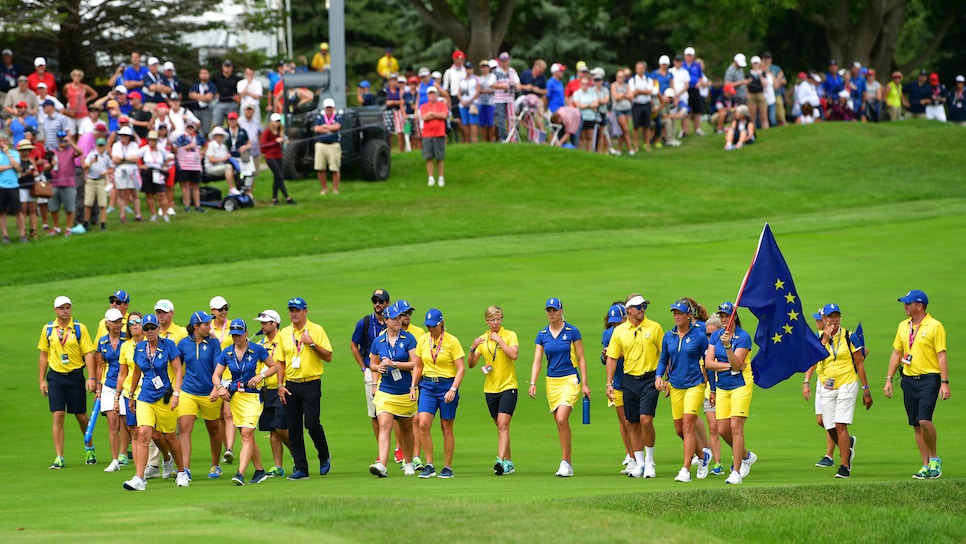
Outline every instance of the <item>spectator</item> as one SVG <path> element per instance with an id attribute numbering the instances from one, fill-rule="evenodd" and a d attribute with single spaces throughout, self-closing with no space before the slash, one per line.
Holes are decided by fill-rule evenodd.
<path id="1" fill-rule="evenodd" d="M 741 105 L 748 103 L 748 90 L 747 86 L 750 80 L 746 77 L 743 69 L 748 65 L 744 54 L 738 53 L 733 57 L 733 61 L 726 70 L 724 77 L 724 82 L 729 83 L 736 89 L 734 100 L 736 104 Z"/>
<path id="2" fill-rule="evenodd" d="M 21 170 L 21 161 L 19 152 L 10 143 L 6 133 L 0 131 L 0 229 L 2 229 L 2 244 L 7 245 L 11 242 L 8 233 L 8 215 L 15 217 L 19 236 L 21 244 L 29 242 L 26 235 L 24 216 L 22 212 L 19 190 L 19 177 Z"/>
<path id="3" fill-rule="evenodd" d="M 276 66 L 276 70 L 268 73 L 267 78 L 269 83 L 268 86 L 269 95 L 274 96 L 276 85 L 282 80 L 282 76 L 287 72 L 287 63 L 283 60 L 279 60 Z M 271 101 L 267 105 L 267 111 L 273 111 Z"/>
<path id="4" fill-rule="evenodd" d="M 26 105 L 26 115 L 35 116 L 40 113 L 40 105 L 35 92 L 28 88 L 28 77 L 24 75 L 17 76 L 17 83 L 16 87 L 7 91 L 3 104 L 4 108 L 4 113 L 8 116 L 16 116 L 18 113 L 16 107 L 21 102 Z"/>
<path id="5" fill-rule="evenodd" d="M 56 83 L 54 75 L 47 71 L 47 64 L 44 57 L 37 57 L 34 61 L 35 71 L 28 76 L 28 87 L 35 92 L 37 92 L 38 85 L 42 83 L 46 84 L 47 88 L 57 90 Z"/>
<path id="6" fill-rule="evenodd" d="M 751 68 L 748 75 L 748 83 L 747 87 L 748 93 L 748 104 L 751 120 L 759 128 L 768 128 L 767 109 L 767 102 L 765 97 L 764 88 L 767 84 L 767 81 L 760 57 L 756 55 L 751 58 Z"/>
<path id="7" fill-rule="evenodd" d="M 133 202 L 136 221 L 141 221 L 140 200 L 137 194 L 139 179 L 137 164 L 139 156 L 138 146 L 134 141 L 134 132 L 131 127 L 125 125 L 117 130 L 117 139 L 110 150 L 115 166 L 115 174 L 114 179 L 120 213 L 120 223 L 126 223 L 126 214 L 128 209 L 127 202 Z"/>
<path id="8" fill-rule="evenodd" d="M 169 152 L 158 145 L 159 139 L 158 133 L 152 129 L 147 136 L 147 144 L 140 149 L 139 154 L 141 161 L 140 165 L 142 184 L 142 190 L 146 196 L 146 201 L 151 213 L 150 222 L 156 222 L 159 213 L 164 222 L 170 222 L 170 217 L 165 208 L 165 199 L 167 171 L 174 157 Z"/>
<path id="9" fill-rule="evenodd" d="M 859 61 L 854 61 L 848 73 L 850 78 L 848 90 L 850 91 L 853 111 L 860 115 L 863 110 L 863 102 L 866 89 L 866 75 L 868 70 L 863 67 Z"/>
<path id="10" fill-rule="evenodd" d="M 651 123 L 652 117 L 652 94 L 654 90 L 654 86 L 647 74 L 647 63 L 643 60 L 637 62 L 635 66 L 635 75 L 629 80 L 629 88 L 632 95 L 633 149 L 628 153 L 632 156 L 640 149 L 639 145 L 638 132 L 640 132 L 644 143 L 644 151 L 651 151 L 650 143 L 652 135 Z"/>
<path id="11" fill-rule="evenodd" d="M 222 64 L 221 73 L 210 79 L 217 93 L 217 101 L 214 105 L 212 116 L 212 126 L 215 127 L 221 126 L 229 112 L 233 111 L 237 112 L 239 97 L 237 93 L 238 83 L 241 78 L 234 73 L 234 66 L 232 61 L 225 59 Z"/>
<path id="12" fill-rule="evenodd" d="M 492 59 L 480 61 L 480 66 L 478 108 L 479 106 L 479 124 L 481 132 L 481 139 L 485 142 L 496 142 L 496 129 L 494 125 L 495 110 L 494 101 L 494 90 L 493 85 L 496 81 L 495 76 L 492 72 L 493 68 L 497 65 L 497 61 Z"/>
<path id="13" fill-rule="evenodd" d="M 902 108 L 905 101 L 903 94 L 902 81 L 903 77 L 901 71 L 894 71 L 886 85 L 885 95 L 885 99 L 888 116 L 889 121 L 899 121 L 902 117 Z"/>
<path id="14" fill-rule="evenodd" d="M 947 102 L 949 109 L 949 121 L 958 124 L 962 126 L 966 126 L 966 93 L 963 88 L 966 87 L 966 78 L 962 75 L 957 75 L 955 79 L 955 88 L 947 95 Z"/>
<path id="15" fill-rule="evenodd" d="M 820 107 L 820 102 L 813 79 L 808 76 L 805 72 L 798 73 L 798 82 L 795 87 L 795 100 L 793 110 L 793 116 L 795 116 L 797 108 L 799 115 L 806 103 L 811 105 L 815 113 L 820 115 L 819 109 Z"/>
<path id="16" fill-rule="evenodd" d="M 55 236 L 61 233 L 59 218 L 59 211 L 62 206 L 66 216 L 66 220 L 63 234 L 67 236 L 71 235 L 77 201 L 74 159 L 83 153 L 70 138 L 66 131 L 61 131 L 54 133 L 54 164 L 51 176 L 51 185 L 53 189 L 53 195 L 47 203 L 52 216 L 52 227 L 47 236 Z"/>
<path id="17" fill-rule="evenodd" d="M 158 104 L 164 102 L 164 97 L 170 94 L 173 90 L 167 84 L 167 82 L 159 71 L 160 63 L 156 57 L 149 57 L 148 62 L 148 70 L 143 79 L 143 85 L 140 91 L 143 99 L 144 109 L 147 111 L 153 111 Z"/>
<path id="18" fill-rule="evenodd" d="M 318 51 L 313 56 L 310 66 L 311 70 L 320 72 L 331 67 L 331 56 L 329 50 L 329 46 L 328 42 L 321 42 Z"/>
<path id="19" fill-rule="evenodd" d="M 258 116 L 255 115 L 255 108 L 250 104 L 244 108 L 243 116 L 237 121 L 240 127 L 247 135 L 250 148 L 247 150 L 252 159 L 255 175 L 257 175 L 259 168 L 259 160 L 261 156 L 260 145 L 261 135 L 263 131 L 263 127 Z M 231 132 L 229 129 L 229 134 L 231 137 Z"/>
<path id="20" fill-rule="evenodd" d="M 669 70 L 672 77 L 671 84 L 675 94 L 675 106 L 680 112 L 684 113 L 684 117 L 681 118 L 680 129 L 677 133 L 678 139 L 684 137 L 685 131 L 690 111 L 689 101 L 690 73 L 683 65 L 684 59 L 684 55 L 676 55 L 673 60 L 673 65 Z M 673 138 L 674 132 L 671 132 L 668 137 Z"/>
<path id="21" fill-rule="evenodd" d="M 589 76 L 589 70 L 586 63 L 582 60 L 575 63 L 576 72 L 575 76 L 566 84 L 564 91 L 565 98 L 568 105 L 572 105 L 571 100 L 573 93 L 580 89 L 580 81 L 582 77 Z"/>
<path id="22" fill-rule="evenodd" d="M 431 81 L 431 73 L 428 67 L 421 67 L 418 71 L 418 76 L 419 80 L 418 85 L 418 97 L 417 108 L 420 107 L 427 102 L 427 89 L 435 84 Z"/>
<path id="23" fill-rule="evenodd" d="M 736 90 L 732 84 L 725 84 L 719 97 L 715 105 L 715 112 L 711 117 L 711 122 L 715 127 L 716 134 L 724 134 L 724 127 L 726 124 L 730 125 L 734 118 L 734 98 Z"/>
<path id="24" fill-rule="evenodd" d="M 851 108 L 851 93 L 847 90 L 843 88 L 838 94 L 837 100 L 835 101 L 829 109 L 828 120 L 831 121 L 850 121 L 854 120 L 854 113 Z"/>
<path id="25" fill-rule="evenodd" d="M 597 67 L 592 70 L 592 89 L 595 93 L 597 98 L 596 139 L 596 149 L 599 154 L 605 154 L 609 152 L 616 153 L 613 149 L 610 142 L 610 130 L 609 126 L 610 120 L 610 112 L 611 96 L 609 86 L 604 84 L 604 79 L 606 74 L 603 68 Z"/>
<path id="26" fill-rule="evenodd" d="M 206 142 L 203 136 L 197 132 L 198 122 L 192 119 L 186 119 L 184 133 L 177 136 L 174 142 L 175 153 L 177 161 L 176 180 L 181 182 L 182 194 L 182 201 L 185 212 L 190 212 L 193 203 L 197 212 L 205 212 L 200 203 L 200 192 L 199 185 L 201 180 L 202 166 L 201 158 Z"/>
<path id="27" fill-rule="evenodd" d="M 17 86 L 17 80 L 21 73 L 19 67 L 13 62 L 13 52 L 9 49 L 4 49 L 0 55 L 0 83 L 0 105 L 4 105 L 6 94 Z M 1 111 L 0 116 L 6 117 Z"/>
<path id="28" fill-rule="evenodd" d="M 153 114 L 143 105 L 141 93 L 137 91 L 129 92 L 128 96 L 132 109 L 129 118 L 130 123 L 139 140 L 143 140 L 147 137 L 147 133 L 152 129 L 151 123 L 153 119 Z"/>
<path id="29" fill-rule="evenodd" d="M 903 104 L 912 118 L 919 119 L 927 119 L 926 106 L 932 102 L 932 90 L 928 81 L 928 72 L 924 69 L 919 71 L 917 81 L 909 83 L 904 87 L 904 100 Z"/>
<path id="30" fill-rule="evenodd" d="M 227 116 L 228 124 L 226 145 L 232 158 L 239 159 L 246 162 L 254 144 L 251 138 L 246 130 L 240 126 L 238 112 L 230 112 Z M 233 188 L 233 185 L 228 186 Z"/>
<path id="31" fill-rule="evenodd" d="M 704 101 L 700 93 L 704 76 L 703 64 L 699 62 L 695 57 L 695 50 L 692 46 L 684 49 L 684 59 L 683 68 L 688 72 L 689 80 L 687 101 L 690 111 L 690 117 L 693 127 L 694 135 L 704 135 L 701 125 L 701 120 L 702 116 L 706 111 Z"/>
<path id="32" fill-rule="evenodd" d="M 377 62 L 376 70 L 379 76 L 383 78 L 384 81 L 389 79 L 392 74 L 399 72 L 399 64 L 397 59 L 393 55 L 393 51 L 392 47 L 386 47 L 384 56 L 381 57 Z"/>
<path id="33" fill-rule="evenodd" d="M 668 146 L 677 147 L 682 143 L 675 137 L 673 129 L 673 124 L 675 120 L 683 120 L 687 114 L 687 110 L 678 103 L 678 96 L 672 87 L 668 87 L 665 91 L 663 96 L 657 118 L 663 125 L 663 132 L 665 135 L 665 142 Z"/>
<path id="34" fill-rule="evenodd" d="M 503 51 L 498 58 L 498 65 L 494 72 L 495 82 L 492 86 L 495 90 L 494 96 L 495 114 L 495 123 L 498 141 L 506 141 L 514 123 L 516 113 L 514 108 L 515 94 L 521 83 L 516 70 L 510 66 L 510 53 Z"/>
<path id="35" fill-rule="evenodd" d="M 48 99 L 42 103 L 43 113 L 39 120 L 40 125 L 44 132 L 45 145 L 49 149 L 53 149 L 57 147 L 59 135 L 62 131 L 65 135 L 69 133 L 69 121 L 65 116 L 55 110 L 54 102 Z"/>
<path id="36" fill-rule="evenodd" d="M 323 110 L 316 115 L 313 131 L 316 135 L 314 154 L 314 164 L 321 187 L 320 195 L 327 195 L 327 171 L 332 171 L 333 194 L 338 194 L 341 175 L 341 133 L 342 115 L 335 110 L 335 102 L 331 97 L 323 100 Z"/>
<path id="37" fill-rule="evenodd" d="M 11 118 L 8 124 L 8 130 L 10 134 L 12 145 L 16 146 L 24 137 L 24 133 L 29 127 L 36 131 L 38 128 L 38 118 L 27 114 L 28 106 L 26 102 L 21 101 L 16 104 L 15 110 L 16 114 Z"/>
<path id="38" fill-rule="evenodd" d="M 775 126 L 775 120 L 777 107 L 776 88 L 775 90 L 776 82 L 773 75 L 762 62 L 762 70 L 763 92 L 765 98 L 766 108 L 766 118 L 761 122 L 767 121 L 767 127 Z"/>
<path id="39" fill-rule="evenodd" d="M 571 101 L 574 107 L 580 111 L 581 122 L 581 126 L 579 134 L 579 148 L 588 151 L 593 151 L 594 142 L 593 142 L 596 123 L 598 100 L 597 93 L 591 87 L 591 81 L 589 75 L 581 75 L 580 80 L 580 88 L 572 94 Z"/>
<path id="40" fill-rule="evenodd" d="M 474 143 L 478 142 L 479 112 L 479 98 L 480 94 L 479 83 L 479 78 L 473 72 L 474 68 L 471 62 L 467 61 L 465 64 L 466 75 L 460 83 L 458 94 L 454 95 L 459 97 L 458 104 L 458 109 L 461 120 L 461 127 L 464 131 L 466 135 L 464 141 Z"/>
<path id="41" fill-rule="evenodd" d="M 547 107 L 551 113 L 555 113 L 561 107 L 565 105 L 564 86 L 562 82 L 563 76 L 567 68 L 562 63 L 555 63 L 551 65 L 551 78 L 547 81 L 546 88 L 546 93 Z"/>
<path id="42" fill-rule="evenodd" d="M 212 103 L 215 99 L 216 95 L 216 88 L 210 83 L 210 71 L 206 68 L 199 69 L 199 81 L 191 87 L 188 93 L 188 98 L 195 103 L 191 110 L 199 121 L 200 126 L 202 133 L 207 134 L 212 127 Z"/>
<path id="43" fill-rule="evenodd" d="M 545 107 L 545 103 L 547 95 L 547 79 L 545 74 L 547 67 L 547 63 L 542 59 L 537 59 L 530 69 L 526 70 L 520 74 L 521 90 L 527 101 L 526 104 L 538 114 L 534 117 L 538 132 L 543 135 L 544 131 L 543 123 Z"/>
<path id="44" fill-rule="evenodd" d="M 620 133 L 614 154 L 619 156 L 625 147 L 629 153 L 633 149 L 630 138 L 630 127 L 628 122 L 631 116 L 633 95 L 627 82 L 627 77 L 631 70 L 625 68 L 621 68 L 616 71 L 615 80 L 611 85 L 610 93 L 613 99 L 613 105 L 615 117 L 619 126 Z"/>
<path id="45" fill-rule="evenodd" d="M 217 179 L 224 177 L 229 188 L 234 187 L 234 172 L 229 161 L 231 157 L 228 148 L 225 144 L 225 140 L 227 133 L 221 126 L 215 126 L 209 134 L 209 141 L 205 151 L 205 159 L 204 170 L 207 175 Z"/>
<path id="46" fill-rule="evenodd" d="M 148 67 L 141 65 L 141 57 L 139 52 L 135 51 L 130 54 L 130 65 L 124 68 L 121 79 L 121 83 L 129 91 L 140 91 L 144 84 L 144 78 L 148 72 Z M 112 80 L 111 85 L 117 85 L 118 81 Z"/>
<path id="47" fill-rule="evenodd" d="M 286 139 L 281 122 L 283 117 L 278 112 L 270 115 L 268 127 L 260 136 L 260 147 L 269 168 L 273 175 L 272 205 L 278 204 L 278 195 L 280 191 L 288 204 L 296 204 L 295 200 L 290 197 L 286 188 L 282 169 L 283 151 L 282 146 Z"/>
<path id="48" fill-rule="evenodd" d="M 98 136 L 95 142 L 95 149 L 89 152 L 83 162 L 83 168 L 86 175 L 84 198 L 84 209 L 83 224 L 86 229 L 90 228 L 91 211 L 96 200 L 100 215 L 99 220 L 101 230 L 106 230 L 106 210 L 107 206 L 106 185 L 108 176 L 113 174 L 113 162 L 107 150 L 107 140 L 102 136 Z"/>
<path id="49" fill-rule="evenodd" d="M 726 139 L 725 150 L 731 150 L 740 148 L 747 144 L 755 143 L 755 125 L 750 119 L 748 105 L 740 104 L 735 109 L 735 117 L 730 127 L 726 133 Z"/>
<path id="50" fill-rule="evenodd" d="M 466 55 L 458 49 L 453 52 L 451 56 L 453 63 L 443 74 L 441 83 L 442 89 L 451 97 L 460 97 L 460 83 L 467 77 L 468 71 L 466 68 Z M 454 132 L 460 135 L 459 141 L 465 142 L 469 142 L 470 138 L 468 125 L 462 122 L 459 100 L 451 100 L 451 116 Z"/>
<path id="51" fill-rule="evenodd" d="M 875 77 L 877 72 L 870 67 L 865 74 L 865 87 L 861 110 L 860 114 L 862 122 L 870 121 L 877 122 L 881 121 L 883 91 L 882 87 Z"/>
<path id="52" fill-rule="evenodd" d="M 419 91 L 419 87 L 420 83 L 419 78 L 413 76 L 408 79 L 408 86 L 403 93 L 403 99 L 409 127 L 409 133 L 408 135 L 412 150 L 421 149 L 420 126 L 421 125 L 415 113 L 418 111 Z"/>
<path id="53" fill-rule="evenodd" d="M 430 87 L 427 91 L 429 98 L 428 102 L 420 107 L 419 112 L 420 118 L 423 124 L 422 134 L 423 140 L 422 154 L 425 161 L 428 178 L 428 186 L 438 185 L 440 187 L 445 187 L 444 170 L 445 148 L 446 139 L 445 124 L 448 113 L 448 108 L 444 99 L 439 96 L 439 90 L 435 87 Z M 434 173 L 438 176 L 434 178 Z"/>
<path id="54" fill-rule="evenodd" d="M 181 99 L 181 95 L 177 93 L 172 93 L 169 98 L 169 108 L 168 117 L 170 120 L 170 131 L 172 138 L 176 138 L 185 132 L 186 121 L 190 120 L 194 122 L 196 129 L 200 124 L 200 120 L 189 110 L 184 107 Z"/>
<path id="55" fill-rule="evenodd" d="M 175 65 L 170 61 L 166 61 L 162 67 L 162 79 L 165 85 L 170 89 L 168 93 L 163 96 L 163 98 L 175 94 L 179 95 L 183 92 L 182 90 L 180 81 L 176 74 Z"/>
<path id="56" fill-rule="evenodd" d="M 929 86 L 930 100 L 925 106 L 926 119 L 935 120 L 942 122 L 946 122 L 945 104 L 947 100 L 947 92 L 945 87 L 940 81 L 939 76 L 935 71 L 929 75 Z"/>
<path id="57" fill-rule="evenodd" d="M 821 85 L 822 95 L 829 101 L 837 101 L 838 95 L 844 88 L 844 81 L 842 77 L 838 72 L 838 66 L 835 59 L 831 59 L 829 62 L 828 70 Z"/>
<path id="58" fill-rule="evenodd" d="M 376 105 L 375 95 L 371 91 L 371 83 L 367 80 L 363 80 L 357 85 L 356 94 L 357 102 L 359 106 L 372 106 Z M 393 81 L 391 77 L 389 81 Z"/>
<path id="59" fill-rule="evenodd" d="M 87 116 L 79 120 L 76 131 L 78 137 L 94 132 L 95 126 L 99 123 L 104 124 L 99 120 L 102 113 L 102 108 L 101 108 L 92 104 L 87 106 L 88 112 Z M 106 132 L 106 124 L 105 127 Z"/>
<path id="60" fill-rule="evenodd" d="M 67 116 L 70 123 L 70 132 L 74 134 L 78 133 L 78 124 L 86 118 L 88 114 L 88 103 L 97 99 L 98 95 L 96 91 L 91 87 L 83 82 L 84 74 L 83 70 L 75 69 L 70 72 L 71 82 L 64 85 L 62 92 L 66 105 L 64 113 Z"/>
<path id="61" fill-rule="evenodd" d="M 21 170 L 19 180 L 19 201 L 21 205 L 20 221 L 26 223 L 28 219 L 30 224 L 29 239 L 35 240 L 38 238 L 37 231 L 37 198 L 30 195 L 30 189 L 36 181 L 43 178 L 42 169 L 39 164 L 42 159 L 32 154 L 36 148 L 29 139 L 24 139 L 17 146 L 20 160 Z"/>
<path id="62" fill-rule="evenodd" d="M 796 120 L 796 124 L 804 125 L 813 124 L 822 120 L 816 109 L 811 104 L 806 102 L 801 108 L 801 115 Z"/>
<path id="63" fill-rule="evenodd" d="M 403 134 L 405 126 L 404 91 L 406 80 L 403 76 L 389 79 L 386 95 L 384 118 L 386 129 L 390 137 L 395 136 L 400 152 L 405 152 L 405 139 Z"/>
<path id="64" fill-rule="evenodd" d="M 261 81 L 255 78 L 255 71 L 250 67 L 244 68 L 244 78 L 238 81 L 236 86 L 237 94 L 239 98 L 239 108 L 243 113 L 245 109 L 250 106 L 254 108 L 255 118 L 260 119 L 260 102 L 264 93 Z"/>
<path id="65" fill-rule="evenodd" d="M 44 101 L 49 100 L 53 102 L 55 107 L 55 111 L 63 114 L 64 105 L 56 96 L 49 94 L 49 89 L 46 83 L 42 82 L 38 84 L 37 91 L 37 97 L 38 103 L 42 105 Z"/>

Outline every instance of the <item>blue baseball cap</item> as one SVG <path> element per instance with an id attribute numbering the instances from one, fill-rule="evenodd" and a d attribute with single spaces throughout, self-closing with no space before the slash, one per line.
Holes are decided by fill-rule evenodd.
<path id="1" fill-rule="evenodd" d="M 727 315 L 732 315 L 734 312 L 734 305 L 731 301 L 726 301 L 718 306 L 717 313 L 723 313 Z"/>
<path id="2" fill-rule="evenodd" d="M 302 310 L 307 309 L 307 302 L 302 298 L 298 297 L 294 297 L 288 301 L 287 306 L 289 309 L 296 308 Z"/>
<path id="3" fill-rule="evenodd" d="M 615 304 L 610 307 L 608 313 L 607 323 L 619 323 L 623 320 L 626 315 L 626 308 L 621 304 Z"/>
<path id="4" fill-rule="evenodd" d="M 925 292 L 918 290 L 910 290 L 905 296 L 898 298 L 899 302 L 907 303 L 911 303 L 918 302 L 924 304 L 928 304 L 928 298 Z"/>
<path id="5" fill-rule="evenodd" d="M 414 309 L 412 307 L 406 300 L 398 300 L 395 305 L 399 308 L 400 313 L 404 313 Z"/>
<path id="6" fill-rule="evenodd" d="M 560 299 L 552 297 L 546 300 L 545 308 L 553 308 L 558 310 L 562 310 L 562 303 Z"/>
<path id="7" fill-rule="evenodd" d="M 833 313 L 841 313 L 840 306 L 834 303 L 827 303 L 820 311 L 821 316 L 827 316 Z"/>
<path id="8" fill-rule="evenodd" d="M 822 320 L 823 318 L 823 313 L 822 315 L 823 308 L 820 308 L 817 312 L 813 313 L 812 316 L 814 320 Z"/>
<path id="9" fill-rule="evenodd" d="M 362 80 L 358 85 L 358 87 L 363 88 L 370 88 L 371 84 L 366 80 Z"/>
<path id="10" fill-rule="evenodd" d="M 247 325 L 244 319 L 236 318 L 231 321 L 229 328 L 230 335 L 245 335 L 247 332 Z"/>
<path id="11" fill-rule="evenodd" d="M 686 302 L 679 300 L 670 305 L 670 311 L 678 311 L 682 313 L 689 314 L 691 313 L 691 309 Z"/>
<path id="12" fill-rule="evenodd" d="M 204 311 L 197 311 L 192 314 L 189 321 L 189 325 L 194 326 L 205 323 L 209 323 L 212 319 L 211 315 Z"/>
<path id="13" fill-rule="evenodd" d="M 388 319 L 396 319 L 405 312 L 403 311 L 398 302 L 390 306 L 385 310 L 383 312 L 384 317 Z"/>
<path id="14" fill-rule="evenodd" d="M 153 314 L 149 314 L 142 316 L 142 328 L 146 328 L 150 325 L 157 327 L 159 327 L 159 323 L 157 317 Z"/>
<path id="15" fill-rule="evenodd" d="M 51 106 L 55 106 L 55 104 L 52 100 L 48 99 L 47 99 L 43 101 L 41 105 L 42 107 Z"/>
<path id="16" fill-rule="evenodd" d="M 443 319 L 443 315 L 441 311 L 437 309 L 433 308 L 428 310 L 424 321 L 424 325 L 428 327 L 433 327 L 437 326 L 441 323 Z"/>
<path id="17" fill-rule="evenodd" d="M 128 293 L 123 290 L 117 290 L 109 296 L 109 302 L 111 298 L 116 298 L 119 303 L 129 303 L 130 299 Z"/>

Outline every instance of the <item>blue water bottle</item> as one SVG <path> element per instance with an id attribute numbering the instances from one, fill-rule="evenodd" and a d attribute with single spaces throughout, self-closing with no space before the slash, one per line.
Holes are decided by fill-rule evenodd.
<path id="1" fill-rule="evenodd" d="M 584 396 L 583 401 L 583 425 L 590 425 L 590 400 L 589 396 Z"/>

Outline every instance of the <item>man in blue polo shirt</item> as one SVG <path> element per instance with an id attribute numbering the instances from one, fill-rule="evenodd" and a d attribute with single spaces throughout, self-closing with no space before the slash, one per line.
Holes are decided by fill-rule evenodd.
<path id="1" fill-rule="evenodd" d="M 835 100 L 838 95 L 838 93 L 844 89 L 844 84 L 843 79 L 838 73 L 838 67 L 836 59 L 829 60 L 828 70 L 823 81 L 820 86 L 823 92 L 823 96 L 827 98 L 830 102 Z"/>
<path id="2" fill-rule="evenodd" d="M 340 133 L 342 120 L 342 115 L 336 112 L 335 102 L 331 97 L 323 100 L 323 110 L 316 115 L 313 130 L 315 134 L 314 165 L 321 187 L 320 195 L 327 195 L 327 171 L 331 171 L 333 180 L 333 194 L 338 194 L 340 178 L 341 158 L 342 154 Z"/>
<path id="3" fill-rule="evenodd" d="M 562 82 L 563 75 L 566 69 L 565 65 L 558 63 L 554 63 L 551 67 L 551 77 L 547 82 L 546 88 L 547 106 L 551 113 L 555 113 L 561 107 L 565 105 L 564 86 Z"/>
<path id="4" fill-rule="evenodd" d="M 684 49 L 684 62 L 683 67 L 689 73 L 688 104 L 691 110 L 691 118 L 694 129 L 694 134 L 699 135 L 704 135 L 701 125 L 701 118 L 705 111 L 704 101 L 700 94 L 699 85 L 703 77 L 703 71 L 700 65 L 696 62 L 695 55 L 695 50 L 692 46 Z"/>
<path id="5" fill-rule="evenodd" d="M 928 80 L 928 72 L 925 70 L 920 70 L 916 81 L 908 83 L 903 89 L 905 100 L 904 104 L 912 118 L 921 119 L 926 119 L 926 106 L 932 103 L 931 94 L 931 89 Z"/>

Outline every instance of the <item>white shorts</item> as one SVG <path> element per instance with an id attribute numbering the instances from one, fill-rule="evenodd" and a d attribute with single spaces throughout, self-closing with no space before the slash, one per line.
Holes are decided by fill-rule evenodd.
<path id="1" fill-rule="evenodd" d="M 818 395 L 822 398 L 823 418 L 823 423 L 826 430 L 834 429 L 836 423 L 847 424 L 853 424 L 856 401 L 859 388 L 859 381 L 842 386 L 837 389 L 828 390 L 822 387 Z"/>
<path id="2" fill-rule="evenodd" d="M 935 120 L 943 122 L 947 121 L 945 110 L 943 105 L 927 105 L 925 109 L 926 119 L 929 120 Z"/>
<path id="3" fill-rule="evenodd" d="M 814 396 L 815 406 L 815 415 L 823 415 L 822 401 L 820 391 L 821 393 L 821 381 L 817 379 L 816 383 L 816 387 Z"/>
<path id="4" fill-rule="evenodd" d="M 119 414 L 122 416 L 126 416 L 127 412 L 127 403 L 122 400 L 118 402 L 121 397 L 115 389 L 104 385 L 101 391 L 101 411 L 104 413 L 115 410 L 115 406 L 119 406 Z"/>
<path id="5" fill-rule="evenodd" d="M 373 380 L 371 371 L 369 368 L 365 368 L 364 375 L 365 395 L 367 407 L 367 413 L 370 418 L 376 418 L 376 408 L 374 402 Z"/>
<path id="6" fill-rule="evenodd" d="M 139 186 L 138 179 L 138 175 L 136 166 L 130 165 L 123 165 L 115 168 L 115 187 L 119 190 L 137 190 Z"/>

